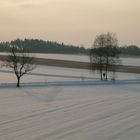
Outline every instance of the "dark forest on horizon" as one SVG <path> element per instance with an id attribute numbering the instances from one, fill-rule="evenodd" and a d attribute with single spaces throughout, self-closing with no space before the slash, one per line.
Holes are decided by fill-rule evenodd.
<path id="1" fill-rule="evenodd" d="M 34 53 L 50 53 L 67 54 L 89 54 L 90 48 L 85 48 L 83 45 L 82 47 L 71 45 L 67 45 L 63 43 L 60 43 L 52 41 L 47 41 L 36 39 L 18 39 L 8 42 L 0 42 L 0 52 L 8 52 L 9 50 L 10 45 L 15 45 L 25 47 L 29 52 Z M 128 45 L 126 46 L 119 46 L 119 50 L 121 55 L 140 56 L 140 48 L 138 46 L 134 45 Z"/>

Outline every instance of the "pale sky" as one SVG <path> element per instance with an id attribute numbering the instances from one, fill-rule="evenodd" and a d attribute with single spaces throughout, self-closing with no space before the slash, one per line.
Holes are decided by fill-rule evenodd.
<path id="1" fill-rule="evenodd" d="M 67 44 L 79 45 L 83 45 L 86 47 L 90 47 L 92 44 L 96 35 L 103 33 L 110 32 L 115 32 L 121 45 L 131 44 L 140 45 L 140 0 L 0 0 L 0 41 L 9 41 L 18 38 L 36 38 L 46 40 L 50 40 L 59 42 L 63 42 Z"/>

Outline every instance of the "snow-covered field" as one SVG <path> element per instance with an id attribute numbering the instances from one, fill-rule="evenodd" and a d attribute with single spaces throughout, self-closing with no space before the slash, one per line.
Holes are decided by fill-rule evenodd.
<path id="1" fill-rule="evenodd" d="M 80 55 L 64 54 L 44 54 L 36 53 L 32 53 L 31 55 L 37 58 L 45 58 L 50 59 L 65 60 L 75 61 L 84 62 L 90 62 L 90 60 L 89 56 L 85 55 Z M 136 66 L 140 66 L 140 58 L 138 57 L 122 57 L 121 60 L 121 64 L 123 65 Z M 7 55 L 7 53 L 0 53 L 0 55 Z"/>
<path id="2" fill-rule="evenodd" d="M 90 60 L 89 56 L 85 55 L 79 55 L 65 54 L 33 54 L 35 57 L 42 58 L 56 59 L 61 60 L 68 60 L 73 61 L 86 62 L 90 62 Z M 123 65 L 136 66 L 140 66 L 140 60 L 139 62 L 140 58 L 138 57 L 124 57 L 120 58 L 121 60 L 121 64 Z"/>
<path id="3" fill-rule="evenodd" d="M 0 140 L 139 140 L 140 138 L 140 86 L 139 75 L 135 74 L 121 73 L 117 73 L 116 77 L 117 81 L 102 82 L 98 79 L 98 75 L 94 74 L 87 70 L 63 68 L 43 66 L 38 66 L 32 73 L 34 75 L 27 75 L 22 78 L 22 84 L 21 88 L 16 88 L 15 85 L 16 80 L 14 74 L 10 73 L 0 73 Z M 65 77 L 51 77 L 53 75 L 58 75 L 77 76 L 77 78 Z M 42 76 L 37 74 L 49 74 L 50 76 L 44 75 Z"/>
<path id="4" fill-rule="evenodd" d="M 139 140 L 140 136 L 140 88 L 139 84 L 127 85 L 104 85 L 100 86 L 96 85 L 88 86 L 63 86 L 49 87 L 25 88 L 15 89 L 17 88 L 0 89 L 0 139 L 3 140 Z"/>
<path id="5" fill-rule="evenodd" d="M 34 70 L 28 75 L 23 76 L 21 79 L 21 83 L 33 83 L 37 82 L 40 83 L 57 82 L 63 82 L 67 81 L 71 82 L 76 81 L 95 81 L 100 79 L 100 78 L 99 74 L 86 69 L 80 69 L 66 68 L 58 67 L 46 66 L 42 66 L 38 65 L 35 70 Z M 5 84 L 8 86 L 9 83 L 15 83 L 16 85 L 16 78 L 14 74 L 15 73 L 7 72 L 9 73 L 1 72 L 1 71 L 8 70 L 9 72 L 9 69 L 7 69 L 3 67 L 3 68 L 0 69 L 0 83 L 0 87 Z M 115 76 L 116 80 L 139 80 L 140 78 L 140 74 L 126 73 L 116 73 Z M 108 76 L 110 80 L 114 75 L 111 73 L 110 72 Z"/>

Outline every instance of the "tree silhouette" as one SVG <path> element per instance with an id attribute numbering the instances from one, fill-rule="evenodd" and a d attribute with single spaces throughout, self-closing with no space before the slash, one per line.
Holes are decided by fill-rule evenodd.
<path id="1" fill-rule="evenodd" d="M 116 35 L 112 33 L 108 33 L 106 34 L 102 34 L 98 36 L 95 38 L 93 46 L 90 52 L 90 58 L 92 69 L 95 69 L 100 71 L 100 76 L 102 81 L 103 79 L 102 75 L 106 76 L 104 77 L 107 81 L 108 77 L 108 73 L 109 69 L 110 71 L 115 69 L 116 67 L 115 65 L 119 63 L 120 62 L 119 59 L 119 54 L 120 52 L 118 48 L 118 41 Z"/>
<path id="2" fill-rule="evenodd" d="M 5 63 L 7 67 L 8 67 L 12 68 L 17 78 L 17 87 L 21 86 L 20 85 L 20 81 L 21 77 L 31 71 L 35 68 L 35 66 L 33 62 L 34 62 L 34 58 L 30 56 L 29 52 L 22 47 L 20 45 L 20 47 L 15 45 L 11 45 L 10 47 L 10 51 L 9 55 L 7 55 Z"/>

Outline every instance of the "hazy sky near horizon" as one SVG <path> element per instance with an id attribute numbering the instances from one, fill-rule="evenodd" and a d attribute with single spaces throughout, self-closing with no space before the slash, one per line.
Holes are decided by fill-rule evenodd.
<path id="1" fill-rule="evenodd" d="M 130 44 L 140 45 L 140 0 L 0 0 L 0 41 L 7 41 L 12 40 L 18 38 L 35 38 L 54 41 L 63 42 L 67 44 L 82 45 L 89 47 L 91 46 L 94 40 L 95 36 L 102 33 L 111 32 L 115 32 L 121 45 Z"/>

